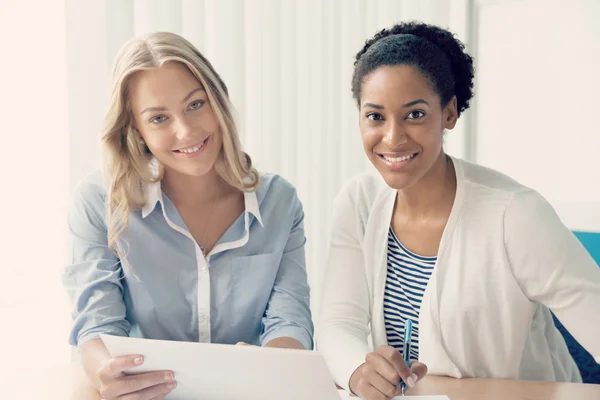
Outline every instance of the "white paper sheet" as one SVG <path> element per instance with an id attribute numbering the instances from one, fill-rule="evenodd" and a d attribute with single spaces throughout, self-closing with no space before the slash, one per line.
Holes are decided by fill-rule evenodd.
<path id="1" fill-rule="evenodd" d="M 417 400 L 451 400 L 447 396 L 441 395 L 436 395 L 434 396 L 396 396 L 391 400 L 399 400 L 403 399 L 410 400 L 410 399 Z M 359 398 L 354 396 L 350 396 L 348 392 L 344 390 L 338 390 L 338 394 L 341 400 L 359 400 Z"/>
<path id="2" fill-rule="evenodd" d="M 113 357 L 130 354 L 140 354 L 144 356 L 144 364 L 126 372 L 130 373 L 138 373 L 159 370 L 174 370 L 177 387 L 166 399 L 175 400 L 199 399 L 214 400 L 336 400 L 340 399 L 324 359 L 320 352 L 286 349 L 261 348 L 257 347 L 153 340 L 101 335 L 102 339 Z"/>

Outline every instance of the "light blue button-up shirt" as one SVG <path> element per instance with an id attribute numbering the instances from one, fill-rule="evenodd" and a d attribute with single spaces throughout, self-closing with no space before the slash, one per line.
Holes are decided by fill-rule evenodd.
<path id="1" fill-rule="evenodd" d="M 107 248 L 106 192 L 99 172 L 83 180 L 75 189 L 69 215 L 70 261 L 63 275 L 63 283 L 71 300 L 73 323 L 69 341 L 73 345 L 79 345 L 102 334 L 169 340 L 234 344 L 240 341 L 261 346 L 278 337 L 291 337 L 303 344 L 307 350 L 313 347 L 313 326 L 311 318 L 305 260 L 304 216 L 302 206 L 293 187 L 280 176 L 264 174 L 257 192 L 245 193 L 245 210 L 223 235 L 206 258 L 184 224 L 174 205 L 162 191 L 159 183 L 147 186 L 147 202 L 141 210 L 130 213 L 128 230 L 118 239 L 118 255 Z"/>

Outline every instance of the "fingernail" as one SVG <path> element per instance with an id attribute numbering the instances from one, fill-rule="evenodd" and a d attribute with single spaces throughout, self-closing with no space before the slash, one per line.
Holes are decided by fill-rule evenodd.
<path id="1" fill-rule="evenodd" d="M 416 384 L 418 380 L 418 376 L 416 374 L 412 374 L 411 378 L 412 377 L 415 384 Z"/>
<path id="2" fill-rule="evenodd" d="M 169 372 L 168 372 L 164 374 L 164 380 L 167 381 L 172 381 L 173 379 L 173 374 Z"/>
<path id="3" fill-rule="evenodd" d="M 414 388 L 415 382 L 412 376 L 410 377 L 408 377 L 406 381 L 407 385 L 412 388 L 413 386 Z"/>
<path id="4" fill-rule="evenodd" d="M 140 365 L 138 364 L 142 364 L 143 360 L 143 358 L 142 357 L 138 357 L 134 359 L 134 363 Z"/>
<path id="5" fill-rule="evenodd" d="M 176 386 L 176 382 L 174 381 L 172 382 L 167 385 L 168 389 L 174 389 Z"/>

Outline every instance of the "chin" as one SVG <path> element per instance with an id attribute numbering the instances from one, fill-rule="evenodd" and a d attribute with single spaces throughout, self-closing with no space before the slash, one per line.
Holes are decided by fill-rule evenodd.
<path id="1" fill-rule="evenodd" d="M 413 174 L 408 173 L 404 172 L 392 172 L 388 170 L 384 171 L 378 170 L 379 173 L 388 186 L 396 190 L 401 190 L 406 189 L 414 185 L 418 181 L 418 177 Z"/>
<path id="2" fill-rule="evenodd" d="M 410 179 L 410 177 L 402 176 L 395 176 L 392 174 L 384 174 L 382 176 L 387 185 L 392 188 L 396 190 L 402 190 L 408 188 L 414 184 L 413 179 Z"/>
<path id="3" fill-rule="evenodd" d="M 178 175 L 188 176 L 193 177 L 201 177 L 207 174 L 214 169 L 214 164 L 208 165 L 203 164 L 201 165 L 180 165 L 179 163 L 175 163 L 170 165 L 166 165 L 166 169 Z"/>
<path id="4" fill-rule="evenodd" d="M 213 170 L 213 166 L 202 168 L 197 168 L 181 170 L 180 173 L 186 175 L 196 177 L 201 177 L 206 175 Z"/>

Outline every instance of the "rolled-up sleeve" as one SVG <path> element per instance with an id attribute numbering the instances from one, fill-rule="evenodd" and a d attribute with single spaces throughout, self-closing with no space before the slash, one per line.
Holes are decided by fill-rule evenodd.
<path id="1" fill-rule="evenodd" d="M 261 344 L 263 345 L 276 338 L 283 337 L 290 337 L 297 340 L 307 349 L 313 349 L 313 336 L 314 330 L 310 308 L 310 290 L 307 278 L 305 255 L 304 212 L 300 201 L 294 192 L 294 197 L 291 208 L 294 212 L 293 222 L 276 277 L 263 320 L 264 329 L 261 338 Z"/>
<path id="2" fill-rule="evenodd" d="M 73 322 L 69 337 L 69 344 L 79 346 L 91 339 L 97 338 L 101 334 L 128 336 L 131 327 L 125 318 L 126 312 L 123 297 L 123 277 L 119 258 L 107 247 L 107 231 L 105 219 L 105 195 L 101 186 L 86 180 L 75 188 L 68 216 L 69 256 L 68 264 L 63 273 L 62 279 L 63 285 L 71 301 Z"/>

